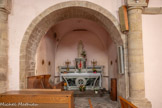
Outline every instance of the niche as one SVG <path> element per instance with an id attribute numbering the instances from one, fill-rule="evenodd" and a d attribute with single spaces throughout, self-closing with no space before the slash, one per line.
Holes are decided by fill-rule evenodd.
<path id="1" fill-rule="evenodd" d="M 111 60 L 110 64 L 112 65 L 113 63 Z"/>
<path id="2" fill-rule="evenodd" d="M 44 60 L 42 60 L 42 65 L 44 65 Z"/>
<path id="3" fill-rule="evenodd" d="M 51 64 L 50 60 L 48 63 L 49 67 Z"/>

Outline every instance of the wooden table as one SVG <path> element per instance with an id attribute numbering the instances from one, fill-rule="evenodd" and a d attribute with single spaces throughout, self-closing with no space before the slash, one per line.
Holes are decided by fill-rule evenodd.
<path id="1" fill-rule="evenodd" d="M 10 91 L 0 94 L 0 103 L 16 103 L 17 106 L 20 103 L 33 103 L 38 105 L 34 107 L 31 108 L 44 108 L 48 106 L 48 108 L 74 108 L 74 102 L 73 91 L 55 91 L 51 89 L 45 90 L 44 88 L 43 90 L 39 89 L 40 90 L 36 89 L 38 90 L 24 90 L 14 91 Z M 0 107 L 1 108 L 2 108 L 2 104 Z M 8 108 L 12 108 L 11 106 Z M 5 106 L 4 108 L 6 108 Z M 27 108 L 26 106 L 25 108 Z"/>

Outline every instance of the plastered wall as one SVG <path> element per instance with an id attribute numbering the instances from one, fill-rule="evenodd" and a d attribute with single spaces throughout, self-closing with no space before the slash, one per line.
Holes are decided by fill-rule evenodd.
<path id="1" fill-rule="evenodd" d="M 145 92 L 146 98 L 151 101 L 152 105 L 152 108 L 161 108 L 162 102 L 161 97 L 162 99 L 162 92 L 161 94 L 162 88 L 162 71 L 161 73 L 162 68 L 161 64 L 162 58 L 162 42 L 161 44 L 162 38 L 162 16 L 161 14 L 157 15 L 149 15 L 143 14 L 142 17 L 143 38 L 143 44 L 144 58 L 144 62 L 145 80 Z M 149 7 L 162 7 L 162 1 L 160 0 L 150 0 L 149 5 Z"/>
<path id="2" fill-rule="evenodd" d="M 145 91 L 146 96 L 151 102 L 153 107 L 151 108 L 161 108 L 162 102 L 162 92 L 161 94 L 162 88 L 162 62 L 161 64 L 162 58 L 162 15 L 144 15 L 142 16 L 143 24 L 143 43 L 144 57 L 144 61 L 145 79 L 145 85 L 146 93 Z"/>

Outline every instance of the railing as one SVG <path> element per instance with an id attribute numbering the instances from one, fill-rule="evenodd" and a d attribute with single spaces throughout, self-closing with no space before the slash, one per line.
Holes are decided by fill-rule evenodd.
<path id="1" fill-rule="evenodd" d="M 120 96 L 119 97 L 121 105 L 121 108 L 138 108 L 130 102 Z"/>

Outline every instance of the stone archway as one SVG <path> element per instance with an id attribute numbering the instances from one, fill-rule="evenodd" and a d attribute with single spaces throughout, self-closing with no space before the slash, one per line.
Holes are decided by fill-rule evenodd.
<path id="1" fill-rule="evenodd" d="M 53 25 L 57 24 L 57 23 L 66 19 L 73 18 L 82 18 L 90 20 L 95 22 L 103 26 L 105 29 L 110 35 L 113 41 L 118 45 L 123 45 L 123 43 L 126 43 L 125 35 L 120 32 L 120 29 L 119 24 L 116 18 L 109 12 L 105 9 L 95 4 L 85 1 L 71 1 L 67 2 L 64 2 L 53 6 L 47 9 L 38 16 L 32 21 L 30 25 L 27 29 L 25 33 L 21 44 L 20 53 L 20 88 L 22 89 L 26 88 L 26 77 L 29 76 L 34 75 L 35 69 L 35 56 L 37 48 L 41 39 Z"/>

